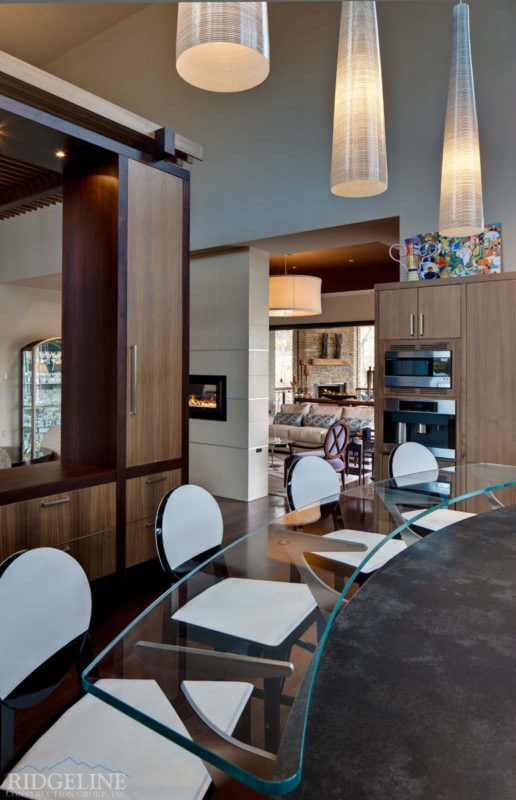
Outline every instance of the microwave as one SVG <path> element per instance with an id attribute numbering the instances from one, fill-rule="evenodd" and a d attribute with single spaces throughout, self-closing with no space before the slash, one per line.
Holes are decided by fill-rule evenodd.
<path id="1" fill-rule="evenodd" d="M 452 385 L 452 350 L 411 350 L 393 351 L 385 351 L 385 387 L 396 387 L 450 389 Z"/>

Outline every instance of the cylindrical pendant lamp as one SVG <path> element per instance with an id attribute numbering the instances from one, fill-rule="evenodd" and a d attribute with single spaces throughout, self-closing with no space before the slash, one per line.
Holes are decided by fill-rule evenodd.
<path id="1" fill-rule="evenodd" d="M 176 67 L 179 74 L 184 80 L 199 88 L 216 92 L 236 92 L 249 89 L 263 82 L 270 72 L 267 2 L 179 2 L 178 9 L 176 52 Z"/>
<path id="2" fill-rule="evenodd" d="M 453 6 L 453 46 L 449 88 L 447 103 L 442 165 L 439 230 L 442 235 L 455 237 L 476 235 L 484 231 L 484 222 L 479 140 L 469 33 L 469 7 L 465 2 Z"/>
<path id="3" fill-rule="evenodd" d="M 270 276 L 269 281 L 269 316 L 278 317 L 312 316 L 322 313 L 321 302 L 321 286 L 322 282 L 320 278 L 296 274 L 290 275 Z"/>
<path id="4" fill-rule="evenodd" d="M 363 197 L 376 195 L 385 191 L 388 185 L 382 80 L 376 9 L 374 0 L 351 0 L 342 3 L 335 94 L 331 175 L 331 192 L 337 195 L 348 197 Z"/>

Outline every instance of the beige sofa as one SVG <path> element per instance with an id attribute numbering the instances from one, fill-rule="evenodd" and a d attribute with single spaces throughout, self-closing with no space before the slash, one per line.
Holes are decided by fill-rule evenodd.
<path id="1" fill-rule="evenodd" d="M 336 421 L 342 419 L 348 424 L 352 434 L 364 428 L 374 428 L 374 408 L 370 406 L 343 406 L 324 404 L 299 403 L 290 405 L 283 405 L 269 427 L 269 437 L 277 437 L 300 447 L 320 447 L 323 443 L 332 419 Z M 324 425 L 317 425 L 318 417 L 323 421 Z"/>

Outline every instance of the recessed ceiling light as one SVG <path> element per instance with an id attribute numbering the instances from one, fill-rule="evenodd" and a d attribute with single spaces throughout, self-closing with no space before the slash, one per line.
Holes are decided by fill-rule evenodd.
<path id="1" fill-rule="evenodd" d="M 63 159 L 66 157 L 66 152 L 60 149 L 58 150 L 56 150 L 54 154 L 56 158 Z"/>
<path id="2" fill-rule="evenodd" d="M 351 258 L 349 260 L 348 258 L 348 263 L 354 263 L 355 259 Z"/>

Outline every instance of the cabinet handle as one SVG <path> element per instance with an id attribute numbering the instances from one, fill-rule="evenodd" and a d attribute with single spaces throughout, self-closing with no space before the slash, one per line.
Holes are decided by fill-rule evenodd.
<path id="1" fill-rule="evenodd" d="M 146 484 L 149 485 L 165 481 L 167 478 L 166 474 L 152 478 L 149 478 L 146 480 Z"/>
<path id="2" fill-rule="evenodd" d="M 41 507 L 49 507 L 57 505 L 71 502 L 71 498 L 70 497 L 66 497 L 64 498 L 58 499 L 50 501 L 45 501 L 41 502 Z"/>
<path id="3" fill-rule="evenodd" d="M 152 522 L 147 522 L 145 525 L 146 528 L 154 528 L 155 524 L 154 521 Z"/>
<path id="4" fill-rule="evenodd" d="M 420 311 L 419 316 L 419 336 L 423 336 L 424 330 L 424 315 Z"/>
<path id="5" fill-rule="evenodd" d="M 130 415 L 133 416 L 137 414 L 137 345 L 135 344 L 130 346 L 131 377 L 131 402 Z"/>
<path id="6" fill-rule="evenodd" d="M 412 313 L 408 316 L 410 316 L 410 336 L 414 336 L 414 314 Z"/>

